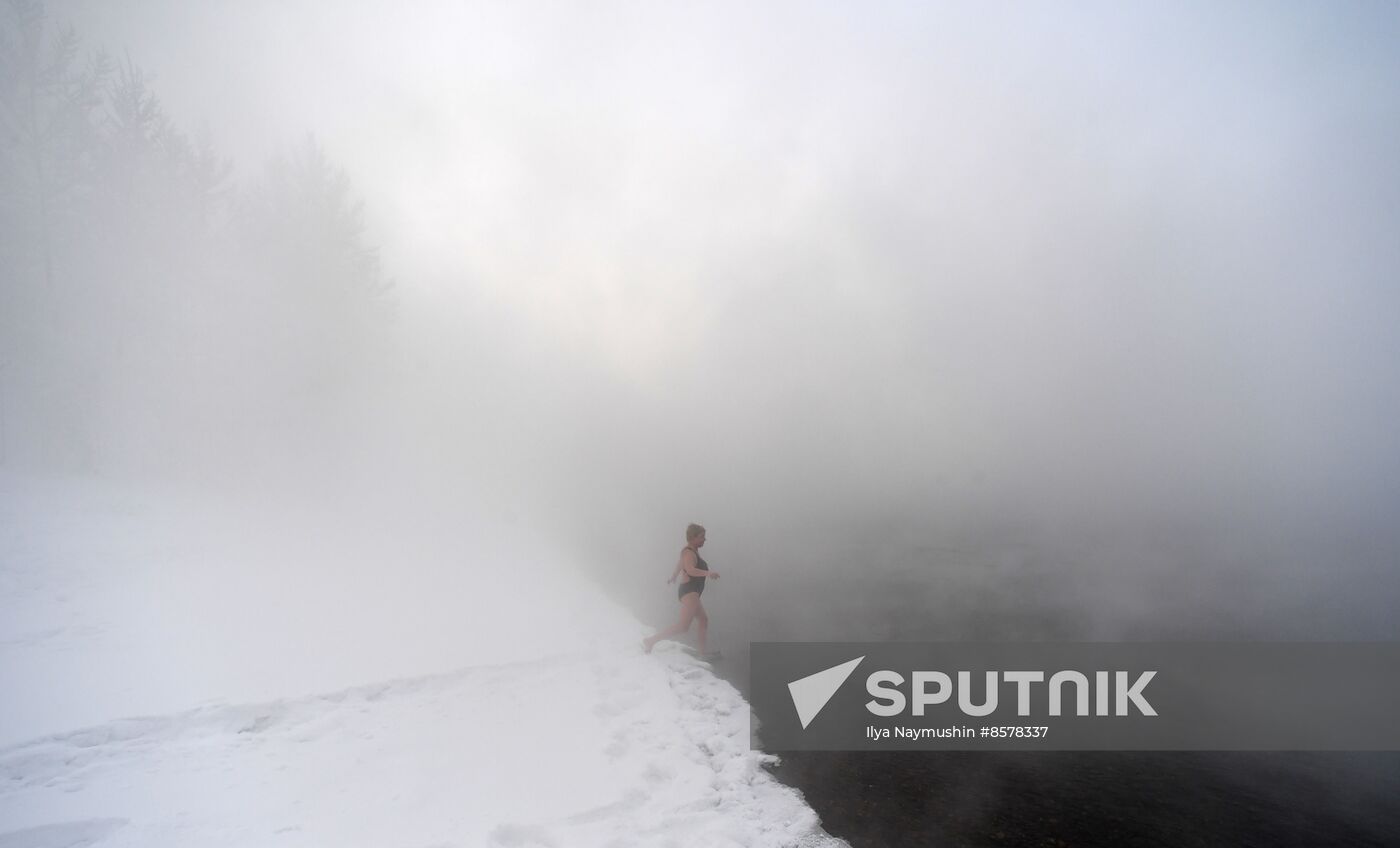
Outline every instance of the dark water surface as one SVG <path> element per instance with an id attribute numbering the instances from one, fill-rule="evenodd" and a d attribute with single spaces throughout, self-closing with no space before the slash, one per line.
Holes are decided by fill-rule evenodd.
<path id="1" fill-rule="evenodd" d="M 1222 752 L 963 752 L 780 752 L 782 763 L 771 770 L 780 780 L 802 791 L 828 831 L 858 846 L 968 845 L 1111 846 L 1400 846 L 1400 753 Z M 921 584 L 832 578 L 786 581 L 739 591 L 740 579 L 718 585 L 704 596 L 711 620 L 711 643 L 725 652 L 715 671 L 748 695 L 748 643 L 754 641 L 813 640 L 1102 640 L 1061 592 L 1036 592 L 1034 580 L 1017 582 L 1022 591 L 975 592 L 943 582 L 941 591 Z M 1222 620 L 1221 626 L 1197 638 L 1228 638 L 1239 635 L 1236 625 Z M 1178 630 L 1160 638 L 1183 638 Z"/>

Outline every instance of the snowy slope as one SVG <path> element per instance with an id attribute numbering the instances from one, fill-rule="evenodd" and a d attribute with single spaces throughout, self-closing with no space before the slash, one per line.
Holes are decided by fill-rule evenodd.
<path id="1" fill-rule="evenodd" d="M 749 708 L 735 689 L 687 654 L 665 643 L 647 657 L 637 643 L 648 630 L 542 551 L 509 568 L 480 558 L 506 554 L 477 543 L 474 563 L 455 562 L 470 543 L 453 550 L 451 567 L 414 567 L 415 560 L 441 554 L 446 537 L 390 550 L 363 536 L 296 548 L 297 533 L 276 533 L 254 544 L 236 529 L 265 525 L 256 513 L 95 488 L 0 477 L 0 673 L 6 698 L 0 716 L 0 846 L 394 845 L 415 846 L 836 845 L 795 791 L 774 781 L 761 767 L 767 756 L 749 749 Z"/>
<path id="2" fill-rule="evenodd" d="M 160 846 L 165 845 L 496 845 L 500 846 L 791 845 L 840 844 L 821 835 L 815 815 L 792 790 L 775 782 L 760 766 L 766 755 L 748 750 L 748 706 L 733 689 L 689 656 L 662 646 L 652 658 L 615 645 L 606 649 L 373 684 L 306 698 L 210 707 L 169 715 L 120 720 L 25 743 L 0 751 L 0 845 Z"/>

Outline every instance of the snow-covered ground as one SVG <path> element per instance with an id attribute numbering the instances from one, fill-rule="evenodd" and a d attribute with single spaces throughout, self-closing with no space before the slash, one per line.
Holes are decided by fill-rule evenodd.
<path id="1" fill-rule="evenodd" d="M 650 630 L 612 602 L 554 552 L 432 518 L 415 528 L 385 525 L 380 506 L 360 513 L 265 502 L 174 499 L 168 493 L 3 475 L 0 488 L 0 848 L 59 846 L 346 845 L 418 846 L 837 845 L 795 791 L 774 781 L 761 766 L 768 756 L 749 748 L 749 707 L 732 686 L 673 644 L 643 656 L 638 640 Z"/>

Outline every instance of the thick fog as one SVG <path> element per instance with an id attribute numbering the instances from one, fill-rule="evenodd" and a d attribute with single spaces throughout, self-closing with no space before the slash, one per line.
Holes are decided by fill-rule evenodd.
<path id="1" fill-rule="evenodd" d="M 51 111 L 87 126 L 63 141 L 26 136 L 21 9 L 6 7 L 3 423 L 8 467 L 373 505 L 384 534 L 481 522 L 551 546 L 648 619 L 671 615 L 668 576 L 688 522 L 705 523 L 729 616 L 787 617 L 789 638 L 833 636 L 832 615 L 857 619 L 891 593 L 955 593 L 967 607 L 1031 594 L 1099 624 L 976 632 L 977 637 L 1261 636 L 1395 638 L 1387 613 L 1399 599 L 1400 399 L 1400 10 L 1386 4 L 819 4 L 143 2 L 51 1 L 43 43 L 66 21 L 76 27 L 75 77 L 100 47 L 112 61 L 98 94 L 138 75 L 192 153 L 176 162 L 157 132 L 126 139 L 119 98 Z M 781 610 L 786 598 L 832 579 L 830 608 Z"/>

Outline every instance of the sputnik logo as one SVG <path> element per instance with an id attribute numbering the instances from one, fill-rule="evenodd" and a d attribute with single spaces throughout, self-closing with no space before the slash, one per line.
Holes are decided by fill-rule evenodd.
<path id="1" fill-rule="evenodd" d="M 788 687 L 802 727 L 805 730 L 849 676 L 866 657 L 863 656 L 788 683 Z"/>

